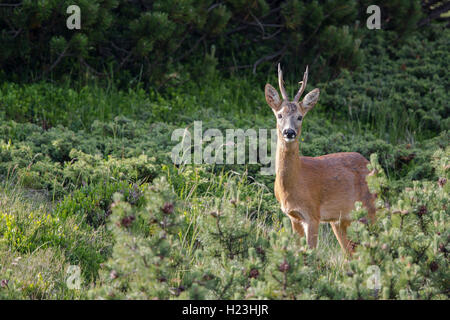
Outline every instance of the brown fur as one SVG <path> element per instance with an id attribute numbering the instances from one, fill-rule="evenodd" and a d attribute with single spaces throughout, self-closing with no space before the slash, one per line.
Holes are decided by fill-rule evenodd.
<path id="1" fill-rule="evenodd" d="M 374 197 L 369 192 L 365 178 L 369 172 L 367 168 L 368 161 L 358 153 L 351 152 L 330 154 L 318 157 L 301 157 L 298 153 L 298 141 L 287 144 L 279 137 L 277 151 L 275 190 L 275 196 L 280 203 L 284 212 L 290 217 L 294 229 L 301 237 L 306 233 L 309 246 L 315 247 L 317 242 L 318 227 L 320 222 L 330 222 L 334 232 L 342 248 L 347 250 L 351 248 L 346 236 L 346 229 L 352 220 L 349 214 L 354 208 L 354 201 L 361 201 L 368 210 L 370 219 L 374 220 L 375 216 Z M 300 230 L 301 225 L 305 230 Z"/>

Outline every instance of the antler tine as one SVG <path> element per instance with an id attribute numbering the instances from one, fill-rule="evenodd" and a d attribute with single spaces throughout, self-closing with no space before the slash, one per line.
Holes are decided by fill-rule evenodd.
<path id="1" fill-rule="evenodd" d="M 278 67 L 278 78 L 279 86 L 283 100 L 287 100 L 287 96 L 286 91 L 284 87 L 284 83 L 282 71 L 279 62 Z"/>
<path id="2" fill-rule="evenodd" d="M 301 86 L 297 94 L 295 95 L 294 100 L 296 102 L 298 102 L 301 96 L 306 88 L 308 77 L 308 65 L 304 74 L 303 79 L 300 83 L 301 83 Z"/>

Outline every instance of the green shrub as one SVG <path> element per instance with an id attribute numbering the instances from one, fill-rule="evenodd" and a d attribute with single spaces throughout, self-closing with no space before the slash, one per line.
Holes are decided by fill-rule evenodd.
<path id="1" fill-rule="evenodd" d="M 102 285 L 93 296 L 114 299 L 144 299 L 152 297 L 166 300 L 170 295 L 171 286 L 176 286 L 176 274 L 177 268 L 184 259 L 183 252 L 179 239 L 179 233 L 182 228 L 182 220 L 175 198 L 166 184 L 162 181 L 157 181 L 150 187 L 145 190 L 144 195 L 146 201 L 142 208 L 136 210 L 128 203 L 124 201 L 121 195 L 116 194 L 109 226 L 116 239 L 116 243 L 112 253 L 112 257 L 105 266 L 100 282 Z"/>
<path id="2" fill-rule="evenodd" d="M 339 78 L 323 85 L 317 85 L 321 90 L 321 96 L 319 101 L 325 108 L 326 114 L 330 113 L 333 119 L 349 119 L 354 123 L 352 133 L 357 134 L 364 134 L 368 129 L 379 138 L 394 144 L 406 140 L 410 143 L 423 137 L 428 138 L 435 136 L 438 132 L 449 130 L 449 121 L 447 116 L 449 105 L 445 88 L 448 84 L 447 76 L 442 69 L 448 67 L 449 55 L 445 38 L 450 34 L 448 29 L 435 26 L 432 32 L 441 32 L 444 36 L 432 41 L 427 40 L 423 35 L 415 35 L 410 38 L 399 48 L 393 48 L 387 45 L 386 39 L 376 34 L 371 35 L 364 40 L 366 60 L 362 65 L 359 73 L 342 72 Z"/>
<path id="3" fill-rule="evenodd" d="M 76 190 L 72 193 L 66 196 L 57 206 L 55 210 L 54 215 L 62 219 L 66 219 L 69 217 L 74 217 L 80 221 L 84 221 L 93 227 L 97 227 L 104 224 L 111 211 L 112 195 L 117 192 L 121 192 L 127 201 L 133 204 L 138 204 L 141 200 L 141 195 L 143 186 L 139 186 L 135 184 L 131 185 L 125 182 L 104 182 L 97 184 L 89 184 Z"/>
<path id="4" fill-rule="evenodd" d="M 361 209 L 355 213 L 355 218 L 359 220 L 351 225 L 350 232 L 351 239 L 359 243 L 354 258 L 349 264 L 351 277 L 342 283 L 347 287 L 349 298 L 368 299 L 374 298 L 391 299 L 448 299 L 448 263 L 447 252 L 450 245 L 448 199 L 448 186 L 441 186 L 436 181 L 430 182 L 423 182 L 415 181 L 413 187 L 405 189 L 397 198 L 392 208 L 383 205 L 377 212 L 377 222 L 372 225 L 367 223 L 367 219 L 363 216 L 368 213 Z M 379 288 L 361 285 L 361 280 L 365 278 L 371 266 L 376 266 L 380 272 L 378 282 Z M 441 159 L 448 162 L 448 154 Z"/>
<path id="5" fill-rule="evenodd" d="M 358 47 L 361 36 L 370 32 L 362 22 L 367 19 L 366 9 L 371 2 L 350 0 L 340 1 L 329 0 L 315 1 L 298 0 L 276 1 L 231 1 L 220 3 L 211 0 L 201 1 L 168 1 L 132 2 L 121 0 L 81 0 L 77 2 L 81 12 L 81 30 L 69 30 L 65 23 L 69 16 L 66 11 L 71 1 L 49 1 L 44 4 L 30 1 L 4 7 L 0 13 L 0 28 L 4 31 L 0 36 L 3 47 L 0 57 L 1 77 L 16 81 L 20 79 L 36 80 L 44 78 L 69 80 L 75 77 L 82 81 L 107 77 L 109 83 L 119 80 L 125 85 L 145 80 L 159 87 L 191 80 L 192 75 L 198 79 L 210 75 L 218 61 L 233 73 L 238 70 L 238 66 L 248 66 L 256 70 L 260 62 L 280 57 L 299 69 L 298 54 L 306 61 L 315 60 L 322 72 L 313 76 L 325 79 L 341 68 L 354 68 L 358 65 L 362 55 Z M 407 35 L 416 28 L 416 24 L 421 15 L 420 1 L 397 0 L 382 4 L 383 28 L 390 31 L 394 40 Z M 208 53 L 213 45 L 216 49 L 216 55 Z"/>
<path id="6" fill-rule="evenodd" d="M 316 249 L 307 248 L 305 239 L 299 239 L 292 232 L 287 217 L 283 226 L 276 226 L 257 232 L 258 220 L 252 220 L 234 198 L 232 181 L 228 177 L 224 195 L 209 203 L 205 202 L 187 207 L 178 199 L 165 179 L 156 181 L 144 192 L 144 205 L 139 208 L 124 201 L 122 196 L 116 195 L 109 225 L 117 240 L 113 250 L 113 255 L 107 263 L 97 287 L 90 294 L 94 298 L 185 299 L 344 299 L 447 299 L 448 262 L 447 255 L 450 236 L 448 232 L 448 185 L 434 182 L 414 182 L 414 187 L 405 189 L 400 195 L 389 195 L 389 183 L 375 155 L 371 157 L 371 174 L 368 180 L 371 190 L 378 193 L 378 204 L 377 221 L 373 224 L 368 224 L 367 211 L 358 204 L 353 214 L 355 219 L 350 228 L 350 237 L 356 245 L 356 251 L 341 268 L 323 272 L 330 268 L 330 262 Z M 435 153 L 434 165 L 448 178 L 448 156 L 441 151 Z M 192 249 L 186 246 L 186 228 L 196 229 L 196 233 L 190 233 L 195 241 Z M 197 215 L 192 215 L 198 205 L 200 209 Z"/>

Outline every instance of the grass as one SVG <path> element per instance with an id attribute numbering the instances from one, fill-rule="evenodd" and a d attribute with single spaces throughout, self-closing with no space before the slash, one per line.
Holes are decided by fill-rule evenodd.
<path id="1" fill-rule="evenodd" d="M 3 235 L 1 243 L 0 266 L 0 273 L 3 279 L 8 279 L 9 292 L 13 293 L 9 298 L 51 299 L 57 296 L 71 299 L 79 297 L 76 291 L 68 289 L 65 285 L 66 273 L 68 265 L 63 253 L 59 250 L 48 245 L 51 240 L 39 238 L 48 230 L 40 229 L 45 227 L 48 215 L 52 210 L 52 205 L 44 195 L 17 187 L 6 186 L 0 189 L 0 199 L 2 220 L 0 223 Z M 5 223 L 8 230 L 5 234 Z M 5 221 L 6 216 L 12 218 Z"/>

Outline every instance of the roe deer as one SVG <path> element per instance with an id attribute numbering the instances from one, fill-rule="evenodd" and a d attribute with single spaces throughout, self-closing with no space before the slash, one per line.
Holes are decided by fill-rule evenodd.
<path id="1" fill-rule="evenodd" d="M 289 216 L 293 229 L 301 236 L 306 235 L 307 242 L 310 247 L 315 247 L 317 243 L 318 231 L 320 222 L 329 222 L 339 243 L 344 250 L 351 252 L 353 248 L 346 234 L 346 230 L 351 221 L 350 213 L 354 208 L 355 201 L 361 201 L 368 210 L 369 218 L 373 222 L 375 218 L 374 195 L 370 193 L 365 179 L 369 171 L 367 167 L 368 161 L 361 154 L 354 152 L 346 152 L 330 154 L 317 157 L 304 157 L 299 155 L 299 138 L 304 117 L 314 106 L 317 102 L 319 97 L 319 89 L 317 88 L 308 93 L 300 103 L 300 98 L 306 87 L 308 76 L 308 66 L 306 69 L 301 86 L 293 101 L 289 101 L 284 87 L 282 72 L 278 64 L 278 80 L 282 98 L 280 99 L 277 90 L 268 83 L 265 87 L 265 96 L 277 119 L 277 136 L 275 195 L 281 206 L 282 211 Z"/>

